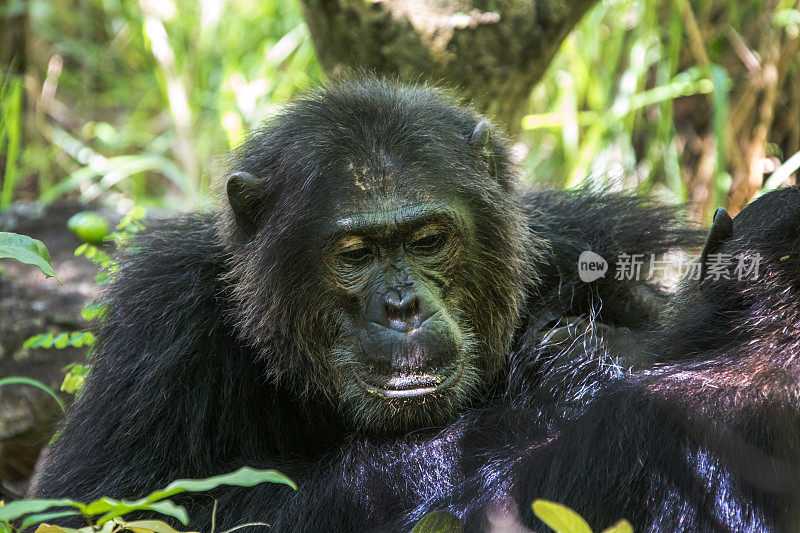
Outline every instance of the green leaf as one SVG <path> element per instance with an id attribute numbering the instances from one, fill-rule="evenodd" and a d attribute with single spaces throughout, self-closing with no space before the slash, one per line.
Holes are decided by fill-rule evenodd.
<path id="1" fill-rule="evenodd" d="M 71 394 L 75 394 L 83 388 L 88 370 L 83 371 L 81 365 L 76 365 L 76 368 L 71 369 L 65 376 L 60 388 L 60 390 Z"/>
<path id="2" fill-rule="evenodd" d="M 196 492 L 211 490 L 221 485 L 231 485 L 249 487 L 265 482 L 282 483 L 296 489 L 296 485 L 288 478 L 279 472 L 272 470 L 259 470 L 247 467 L 243 467 L 235 472 L 200 480 L 188 479 L 175 481 L 162 490 L 158 490 L 143 498 L 135 501 L 117 500 L 109 498 L 102 498 L 91 503 L 86 506 L 86 514 L 93 515 L 104 514 L 96 523 L 99 525 L 134 510 L 151 510 L 177 518 L 185 524 L 189 521 L 184 509 L 169 501 L 161 501 L 166 498 L 185 491 Z"/>
<path id="3" fill-rule="evenodd" d="M 601 533 L 633 533 L 634 531 L 632 525 L 627 520 L 623 519 L 617 522 L 613 525 L 608 528 L 604 529 Z"/>
<path id="4" fill-rule="evenodd" d="M 545 500 L 535 500 L 532 504 L 532 508 L 535 515 L 542 521 L 552 529 L 558 533 L 592 533 L 591 529 L 584 519 L 574 511 L 567 507 L 558 503 Z"/>
<path id="5" fill-rule="evenodd" d="M 79 503 L 69 499 L 25 499 L 8 503 L 0 507 L 0 521 L 8 523 L 29 514 L 41 513 L 55 507 L 83 507 Z M 1 385 L 3 380 L 0 380 Z"/>
<path id="6" fill-rule="evenodd" d="M 10 258 L 15 259 L 23 263 L 33 265 L 39 268 L 42 273 L 47 277 L 55 277 L 61 284 L 61 282 L 53 270 L 50 263 L 50 255 L 45 245 L 40 241 L 27 236 L 8 232 L 0 232 L 0 258 Z"/>
<path id="7" fill-rule="evenodd" d="M 70 335 L 67 333 L 59 333 L 53 340 L 53 346 L 56 348 L 61 349 L 65 348 L 69 345 Z"/>
<path id="8" fill-rule="evenodd" d="M 102 319 L 106 312 L 106 307 L 101 303 L 95 301 L 85 306 L 81 311 L 81 315 L 84 320 L 90 321 L 96 318 Z"/>
<path id="9" fill-rule="evenodd" d="M 91 346 L 94 342 L 94 336 L 91 332 L 85 331 L 78 331 L 74 332 L 65 332 L 57 334 L 48 333 L 35 335 L 25 340 L 22 347 L 26 349 L 45 348 L 53 348 L 62 349 L 69 346 L 78 348 L 84 346 Z"/>
<path id="10" fill-rule="evenodd" d="M 84 376 L 89 374 L 91 367 L 87 365 L 83 365 L 78 363 L 71 363 L 62 369 L 63 371 L 72 373 L 76 375 Z"/>
<path id="11" fill-rule="evenodd" d="M 118 517 L 133 511 L 143 510 L 152 511 L 178 519 L 184 525 L 188 523 L 189 519 L 188 515 L 184 507 L 177 505 L 170 500 L 166 500 L 155 502 L 143 502 L 139 500 L 133 502 L 122 500 L 116 500 L 108 498 L 103 498 L 97 502 L 111 505 L 107 512 L 97 519 L 96 525 L 102 525 Z M 86 507 L 88 514 L 97 514 L 104 511 L 94 512 L 90 510 L 92 504 Z"/>
<path id="12" fill-rule="evenodd" d="M 37 528 L 35 533 L 89 533 L 93 529 L 89 528 L 76 529 L 53 525 L 43 524 Z"/>
<path id="13" fill-rule="evenodd" d="M 93 259 L 98 252 L 98 248 L 92 245 L 88 245 L 84 250 L 84 256 L 89 259 Z"/>
<path id="14" fill-rule="evenodd" d="M 37 380 L 25 377 L 9 377 L 7 378 L 0 378 L 0 386 L 15 384 L 21 384 L 33 386 L 42 390 L 49 394 L 58 404 L 63 413 L 65 410 L 65 406 L 60 398 L 48 387 L 41 382 Z M 9 508 L 7 507 L 18 502 L 12 502 L 12 503 L 0 508 L 0 520 L 2 520 L 3 510 Z M 21 500 L 24 501 L 31 501 L 29 500 Z"/>
<path id="15" fill-rule="evenodd" d="M 19 529 L 22 530 L 32 525 L 49 521 L 50 520 L 63 517 L 80 515 L 80 511 L 76 509 L 70 509 L 72 510 L 67 510 L 34 514 L 29 516 L 22 521 Z"/>
<path id="16" fill-rule="evenodd" d="M 101 243 L 108 232 L 110 228 L 109 222 L 104 218 L 91 211 L 83 211 L 74 215 L 67 221 L 67 228 L 84 241 L 94 243 Z"/>
<path id="17" fill-rule="evenodd" d="M 85 346 L 89 346 L 89 347 L 93 346 L 95 341 L 95 337 L 93 333 L 88 331 L 86 332 L 85 332 L 82 338 L 82 345 Z"/>
<path id="18" fill-rule="evenodd" d="M 464 526 L 458 518 L 450 513 L 445 511 L 433 511 L 425 515 L 414 527 L 411 533 L 460 533 L 464 531 Z"/>
<path id="19" fill-rule="evenodd" d="M 250 487 L 266 482 L 285 484 L 296 490 L 297 486 L 292 480 L 275 470 L 260 470 L 247 467 L 243 467 L 235 472 L 203 479 L 190 479 L 178 480 L 170 484 L 166 488 L 152 493 L 143 499 L 151 502 L 166 498 L 184 491 L 195 492 L 207 491 L 222 485 L 230 485 L 246 487 Z"/>
<path id="20" fill-rule="evenodd" d="M 135 231 L 142 228 L 141 220 L 145 218 L 146 214 L 146 210 L 142 207 L 137 205 L 132 208 L 121 220 L 117 226 L 116 229 L 120 231 L 127 230 L 134 230 Z"/>
<path id="21" fill-rule="evenodd" d="M 118 521 L 117 523 L 127 531 L 130 531 L 134 533 L 180 533 L 169 525 L 162 521 L 154 520 L 143 520 L 139 521 L 134 521 L 130 522 Z"/>
<path id="22" fill-rule="evenodd" d="M 77 348 L 85 346 L 90 346 L 93 342 L 93 335 L 89 332 L 83 331 L 79 331 L 70 333 L 69 338 L 69 345 Z"/>
<path id="23" fill-rule="evenodd" d="M 44 340 L 50 336 L 47 334 L 38 334 L 26 339 L 23 343 L 23 349 L 39 348 Z"/>

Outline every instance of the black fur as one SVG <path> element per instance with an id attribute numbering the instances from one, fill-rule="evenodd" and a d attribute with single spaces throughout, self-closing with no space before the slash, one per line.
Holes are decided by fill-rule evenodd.
<path id="1" fill-rule="evenodd" d="M 124 254 L 122 273 L 106 294 L 110 310 L 98 332 L 94 367 L 82 396 L 75 403 L 32 493 L 39 497 L 138 497 L 177 478 L 210 476 L 248 466 L 278 469 L 297 481 L 298 492 L 277 484 L 180 497 L 197 530 L 208 531 L 215 499 L 219 531 L 246 522 L 262 522 L 279 531 L 407 530 L 428 511 L 444 508 L 466 521 L 468 530 L 485 530 L 490 516 L 505 514 L 539 529 L 529 509 L 533 498 L 550 498 L 574 507 L 599 528 L 625 516 L 640 530 L 775 530 L 795 519 L 798 475 L 797 354 L 800 342 L 800 194 L 796 188 L 770 194 L 735 217 L 734 236 L 720 247 L 725 253 L 760 251 L 765 257 L 759 282 L 688 282 L 673 300 L 645 282 L 613 280 L 614 258 L 621 253 L 660 253 L 699 241 L 697 233 L 678 222 L 674 211 L 634 196 L 579 191 L 515 193 L 513 168 L 501 137 L 476 127 L 484 119 L 431 90 L 368 80 L 325 87 L 289 106 L 246 144 L 233 163 L 234 170 L 261 179 L 262 189 L 242 195 L 248 208 L 247 232 L 227 206 L 219 214 L 186 216 L 140 235 Z M 433 416 L 405 420 L 403 413 L 371 407 L 372 425 L 366 428 L 337 396 L 346 378 L 327 354 L 338 338 L 342 303 L 322 283 L 316 228 L 328 222 L 332 202 L 347 203 L 350 197 L 334 176 L 387 164 L 387 158 L 406 170 L 393 180 L 398 199 L 416 192 L 403 181 L 424 176 L 443 200 L 458 199 L 474 217 L 476 236 L 466 273 L 454 273 L 465 321 L 475 332 L 475 382 Z M 577 257 L 585 249 L 611 260 L 609 276 L 588 284 L 577 279 Z M 644 341 L 625 344 L 610 339 L 629 332 Z M 552 333 L 570 323 L 566 342 L 554 342 Z M 490 145 L 474 151 L 469 144 L 478 137 Z M 376 429 L 375 416 L 385 417 L 386 432 Z"/>
<path id="2" fill-rule="evenodd" d="M 621 374 L 596 389 L 569 420 L 538 428 L 538 435 L 531 435 L 532 423 L 511 419 L 510 428 L 526 427 L 525 436 L 516 443 L 497 444 L 491 457 L 478 474 L 454 491 L 448 507 L 440 501 L 423 509 L 447 507 L 459 515 L 468 514 L 471 524 L 484 524 L 487 501 L 498 498 L 495 477 L 506 480 L 510 499 L 519 505 L 522 522 L 532 522 L 528 501 L 534 497 L 561 501 L 584 515 L 594 527 L 606 527 L 621 517 L 627 517 L 639 531 L 796 531 L 800 501 L 800 416 L 798 401 L 800 326 L 800 189 L 794 187 L 771 193 L 753 203 L 734 219 L 733 234 L 721 246 L 720 253 L 762 257 L 758 279 L 685 280 L 670 305 L 652 348 L 659 358 L 652 369 L 627 375 Z M 511 392 L 511 398 L 524 399 L 527 382 Z M 489 429 L 472 423 L 472 431 L 478 434 Z M 503 436 L 517 432 L 494 430 Z"/>

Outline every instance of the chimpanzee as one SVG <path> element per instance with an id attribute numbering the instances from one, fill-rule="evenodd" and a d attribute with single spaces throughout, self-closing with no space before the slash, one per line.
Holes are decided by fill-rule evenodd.
<path id="1" fill-rule="evenodd" d="M 278 469 L 296 481 L 300 489 L 270 484 L 182 496 L 196 530 L 209 530 L 213 508 L 219 530 L 250 521 L 281 531 L 406 531 L 429 510 L 446 510 L 458 516 L 470 531 L 487 529 L 494 516 L 516 517 L 529 527 L 540 527 L 529 510 L 534 498 L 548 498 L 569 504 L 599 528 L 624 516 L 642 530 L 774 530 L 796 521 L 798 482 L 797 354 L 800 335 L 800 192 L 792 188 L 765 196 L 734 219 L 721 212 L 703 256 L 731 261 L 731 254 L 761 253 L 759 280 L 690 279 L 672 299 L 644 276 L 614 276 L 622 256 L 659 254 L 699 243 L 697 233 L 673 210 L 638 196 L 586 190 L 519 193 L 507 145 L 486 119 L 437 90 L 368 78 L 332 83 L 290 103 L 233 155 L 225 204 L 218 213 L 188 215 L 142 233 L 125 251 L 120 274 L 104 295 L 109 310 L 98 328 L 93 369 L 81 397 L 74 404 L 31 493 L 40 497 L 138 497 L 179 478 L 211 476 L 248 466 Z M 607 262 L 607 272 L 591 281 L 581 281 L 578 257 L 589 250 Z"/>

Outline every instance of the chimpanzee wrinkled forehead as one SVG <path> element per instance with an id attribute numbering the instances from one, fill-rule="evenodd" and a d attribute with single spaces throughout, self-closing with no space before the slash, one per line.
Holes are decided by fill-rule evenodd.
<path id="1" fill-rule="evenodd" d="M 470 168 L 460 169 L 458 163 L 446 164 L 424 158 L 415 158 L 413 152 L 401 144 L 394 146 L 375 146 L 371 151 L 363 150 L 351 152 L 342 149 L 334 162 L 307 184 L 306 194 L 303 199 L 306 213 L 320 222 L 319 231 L 331 230 L 330 225 L 339 225 L 348 220 L 371 221 L 379 231 L 389 231 L 401 220 L 428 220 L 445 219 L 462 222 L 467 218 L 465 206 L 473 188 L 466 186 L 470 179 L 488 179 L 484 176 L 467 176 L 475 170 Z M 442 161 L 447 162 L 443 155 Z"/>
<path id="2" fill-rule="evenodd" d="M 467 141 L 479 118 L 434 92 L 400 88 L 374 81 L 354 92 L 334 87 L 293 103 L 275 123 L 273 135 L 289 143 L 278 152 L 279 164 L 289 189 L 301 193 L 293 201 L 294 205 L 304 205 L 307 213 L 323 218 L 346 216 L 350 213 L 365 213 L 407 209 L 436 203 L 451 204 L 462 202 L 475 191 L 491 186 L 492 179 L 478 163 L 480 155 Z"/>

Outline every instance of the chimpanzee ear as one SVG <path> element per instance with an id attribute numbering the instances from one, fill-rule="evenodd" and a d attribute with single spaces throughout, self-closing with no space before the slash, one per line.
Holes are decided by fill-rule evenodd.
<path id="1" fill-rule="evenodd" d="M 709 255 L 719 253 L 724 243 L 728 240 L 733 237 L 733 220 L 725 209 L 720 207 L 714 212 L 712 226 L 707 241 L 702 252 L 700 260 L 701 264 L 701 272 L 700 279 L 701 281 L 705 279 L 708 267 L 708 259 Z"/>
<path id="2" fill-rule="evenodd" d="M 264 187 L 260 180 L 251 174 L 246 172 L 235 172 L 228 179 L 226 188 L 227 192 L 227 196 L 233 212 L 235 220 L 238 225 L 245 235 L 250 236 L 256 233 L 258 229 L 259 189 Z"/>
<path id="3" fill-rule="evenodd" d="M 468 142 L 473 146 L 479 149 L 481 149 L 489 144 L 491 134 L 489 122 L 486 120 L 481 120 L 475 127 L 468 137 Z"/>
<path id="4" fill-rule="evenodd" d="M 493 179 L 497 179 L 497 164 L 495 155 L 493 149 L 492 136 L 490 124 L 487 120 L 482 120 L 477 123 L 472 132 L 468 135 L 467 140 L 470 145 L 476 150 L 480 152 L 482 156 L 488 164 L 489 172 Z"/>

